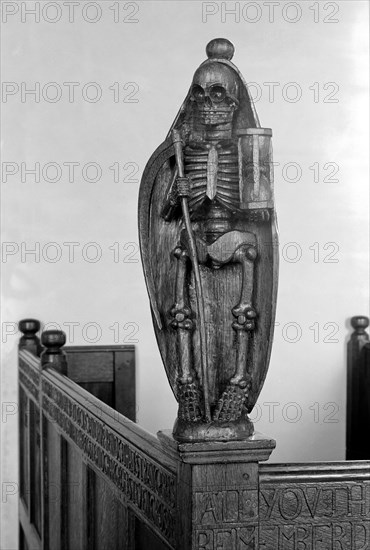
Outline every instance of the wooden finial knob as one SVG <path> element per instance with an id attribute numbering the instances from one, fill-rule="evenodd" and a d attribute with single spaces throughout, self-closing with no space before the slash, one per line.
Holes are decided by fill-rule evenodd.
<path id="1" fill-rule="evenodd" d="M 62 374 L 67 374 L 67 368 L 66 353 L 60 348 L 66 344 L 66 335 L 63 331 L 55 330 L 49 330 L 42 333 L 42 343 L 46 348 L 41 356 L 41 363 L 44 368 L 47 365 L 52 367 Z"/>
<path id="2" fill-rule="evenodd" d="M 369 318 L 365 316 L 355 316 L 351 318 L 351 324 L 355 331 L 362 334 L 369 325 Z"/>
<path id="3" fill-rule="evenodd" d="M 24 334 L 26 338 L 30 338 L 40 330 L 40 323 L 38 320 L 34 319 L 24 319 L 20 321 L 19 322 L 19 330 Z"/>
<path id="4" fill-rule="evenodd" d="M 42 333 L 42 340 L 41 338 L 42 343 L 46 348 L 51 349 L 59 350 L 66 342 L 66 335 L 63 331 L 55 330 L 49 330 Z"/>
<path id="5" fill-rule="evenodd" d="M 18 327 L 20 331 L 24 335 L 20 338 L 19 345 L 19 349 L 26 349 L 35 355 L 39 356 L 42 350 L 39 338 L 35 335 L 40 329 L 40 322 L 35 319 L 24 319 L 18 322 Z"/>
<path id="6" fill-rule="evenodd" d="M 229 40 L 222 38 L 217 38 L 212 40 L 207 44 L 206 48 L 206 52 L 209 59 L 213 59 L 214 58 L 231 60 L 234 54 L 235 49 L 233 45 Z"/>

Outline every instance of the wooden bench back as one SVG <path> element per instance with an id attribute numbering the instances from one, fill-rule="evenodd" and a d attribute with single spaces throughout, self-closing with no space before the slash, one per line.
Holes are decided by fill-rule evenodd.
<path id="1" fill-rule="evenodd" d="M 179 444 L 165 431 L 153 436 L 111 406 L 121 393 L 114 388 L 105 394 L 96 384 L 123 382 L 123 374 L 115 375 L 116 367 L 132 369 L 134 364 L 133 350 L 101 348 L 96 351 L 86 349 L 67 350 L 69 378 L 41 361 L 27 346 L 19 351 L 20 457 L 20 550 L 259 550 L 368 550 L 370 546 L 370 461 L 287 464 L 261 464 L 273 450 L 274 442 L 256 436 L 249 442 L 197 444 Z M 109 378 L 102 372 L 102 365 L 109 365 Z M 108 404 L 96 397 L 103 392 Z M 92 382 L 87 376 L 91 364 Z M 94 395 L 81 385 L 88 384 Z M 135 377 L 131 371 L 127 378 L 132 381 Z M 127 405 L 132 410 L 132 394 Z M 124 399 L 119 405 L 124 410 Z"/>

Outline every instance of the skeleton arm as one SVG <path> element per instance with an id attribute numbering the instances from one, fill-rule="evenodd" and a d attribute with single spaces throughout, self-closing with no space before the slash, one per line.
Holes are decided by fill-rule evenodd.
<path id="1" fill-rule="evenodd" d="M 164 203 L 162 210 L 161 215 L 166 221 L 170 221 L 174 218 L 177 211 L 180 203 L 176 191 L 176 180 L 178 175 L 178 171 L 177 167 L 176 167 L 167 190 Z"/>
<path id="2" fill-rule="evenodd" d="M 253 222 L 260 223 L 267 222 L 269 221 L 271 216 L 270 211 L 270 210 L 266 208 L 267 209 L 254 209 L 248 210 L 247 217 L 248 217 L 248 221 Z"/>
<path id="3" fill-rule="evenodd" d="M 177 167 L 176 167 L 168 189 L 166 195 L 165 201 L 163 206 L 161 215 L 166 221 L 170 221 L 176 217 L 177 213 L 181 214 L 179 210 L 181 199 L 181 197 L 185 197 L 189 196 L 190 192 L 190 182 L 188 178 L 184 177 L 185 178 L 178 177 L 178 171 Z"/>

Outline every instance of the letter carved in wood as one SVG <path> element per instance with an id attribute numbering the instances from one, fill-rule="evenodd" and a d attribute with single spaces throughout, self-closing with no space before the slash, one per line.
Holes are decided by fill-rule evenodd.
<path id="1" fill-rule="evenodd" d="M 175 475 L 147 456 L 127 440 L 122 437 L 49 381 L 42 379 L 42 407 L 47 419 L 51 421 L 72 441 L 79 447 L 87 459 L 111 481 L 120 490 L 120 498 L 124 504 L 133 508 L 135 512 L 142 515 L 150 521 L 154 530 L 172 545 L 175 545 L 176 521 L 176 480 Z"/>
<path id="2" fill-rule="evenodd" d="M 370 548 L 370 482 L 365 480 L 332 481 L 328 479 L 318 482 L 302 481 L 292 478 L 289 482 L 269 483 L 261 482 L 259 498 L 260 530 L 259 538 L 260 548 L 264 550 L 280 550 L 304 548 L 312 550 L 344 548 L 362 550 Z"/>
<path id="3" fill-rule="evenodd" d="M 20 351 L 19 358 L 19 382 L 33 397 L 37 404 L 39 400 L 40 371 L 36 368 L 37 361 L 31 359 L 33 364 L 34 365 L 30 364 L 30 360 L 25 361 L 23 355 L 23 351 Z"/>
<path id="4" fill-rule="evenodd" d="M 261 128 L 247 85 L 232 60 L 234 46 L 227 39 L 214 39 L 207 46 L 207 58 L 195 72 L 191 86 L 166 139 L 151 156 L 142 177 L 139 200 L 139 232 L 143 266 L 158 344 L 169 381 L 179 404 L 174 436 L 179 441 L 222 441 L 247 439 L 253 432 L 253 425 L 248 417 L 261 390 L 268 368 L 274 324 L 277 287 L 278 247 L 273 192 L 271 129 Z"/>
<path id="5" fill-rule="evenodd" d="M 193 472 L 194 492 L 193 498 L 194 502 L 193 515 L 194 524 L 193 539 L 193 548 L 208 550 L 224 549 L 231 550 L 258 550 L 258 468 L 256 463 L 252 464 L 246 464 L 208 465 L 205 470 L 200 466 L 195 466 Z M 216 482 L 220 477 L 225 483 Z"/>

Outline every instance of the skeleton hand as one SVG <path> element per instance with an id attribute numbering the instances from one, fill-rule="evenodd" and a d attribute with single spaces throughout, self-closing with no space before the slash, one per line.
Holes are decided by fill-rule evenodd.
<path id="1" fill-rule="evenodd" d="M 176 182 L 176 192 L 178 197 L 188 197 L 190 194 L 190 179 L 186 177 L 180 178 L 182 177 L 177 177 Z"/>
<path id="2" fill-rule="evenodd" d="M 248 220 L 252 222 L 265 222 L 269 221 L 270 217 L 270 213 L 268 209 L 257 209 L 253 210 L 249 210 L 248 213 Z"/>
<path id="3" fill-rule="evenodd" d="M 167 222 L 172 220 L 176 211 L 180 204 L 181 197 L 188 197 L 190 194 L 190 179 L 186 177 L 182 178 L 181 177 L 177 177 L 168 195 L 165 203 L 162 209 L 162 216 Z"/>

